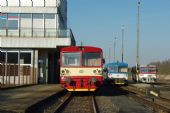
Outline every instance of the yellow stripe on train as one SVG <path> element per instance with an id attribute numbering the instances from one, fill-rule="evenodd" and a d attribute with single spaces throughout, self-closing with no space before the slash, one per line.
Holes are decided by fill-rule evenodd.
<path id="1" fill-rule="evenodd" d="M 95 91 L 97 89 L 66 89 L 69 91 Z"/>
<path id="2" fill-rule="evenodd" d="M 85 75 L 88 76 L 92 76 L 96 75 L 97 76 L 102 75 L 102 68 L 93 68 L 95 67 L 91 68 L 80 68 L 82 67 L 78 68 L 67 68 L 61 67 L 60 72 L 61 75 L 66 76 L 66 75 L 73 76 L 81 76 Z"/>

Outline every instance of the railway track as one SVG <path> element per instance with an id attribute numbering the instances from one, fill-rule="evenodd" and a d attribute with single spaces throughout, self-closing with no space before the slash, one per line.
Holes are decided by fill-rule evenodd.
<path id="1" fill-rule="evenodd" d="M 49 100 L 44 102 L 40 102 L 39 104 L 36 104 L 31 107 L 27 111 L 26 113 L 98 113 L 99 111 L 97 106 L 100 106 L 100 111 L 101 113 L 106 111 L 106 109 L 110 109 L 106 112 L 111 113 L 112 111 L 116 111 L 122 110 L 121 103 L 124 102 L 121 98 L 126 100 L 129 95 L 139 102 L 143 104 L 150 109 L 155 112 L 156 111 L 160 113 L 170 113 L 170 108 L 168 107 L 170 102 L 169 100 L 161 97 L 155 98 L 156 99 L 149 98 L 146 95 L 145 89 L 131 86 L 125 87 L 120 87 L 116 88 L 105 86 L 105 87 L 101 89 L 98 93 L 93 93 L 97 96 L 96 97 L 92 94 L 86 93 L 87 94 L 81 93 L 70 93 L 66 91 L 53 97 Z M 113 99 L 116 102 L 112 103 L 111 99 L 114 98 L 116 99 Z M 133 112 L 135 109 L 132 107 L 131 107 Z M 108 106 L 108 102 L 110 103 L 111 106 Z M 120 98 L 119 102 L 118 100 L 117 102 L 117 98 Z M 107 106 L 103 106 L 104 102 Z M 95 99 L 95 98 L 97 99 L 97 105 Z M 138 104 L 134 104 L 133 106 L 136 105 Z M 102 104 L 102 108 L 101 106 Z"/>
<path id="2" fill-rule="evenodd" d="M 58 112 L 63 113 L 98 113 L 98 108 L 97 108 L 94 95 L 76 95 L 72 94 L 71 97 L 71 99 L 69 99 L 64 102 L 59 106 L 57 111 L 56 112 L 56 113 L 60 113 Z"/>
<path id="3" fill-rule="evenodd" d="M 159 96 L 154 98 L 154 97 L 149 98 L 147 94 L 147 89 L 145 88 L 140 88 L 136 87 L 129 85 L 131 86 L 125 87 L 121 87 L 120 90 L 123 90 L 129 93 L 130 95 L 131 96 L 137 100 L 138 101 L 142 103 L 147 107 L 148 107 L 152 110 L 154 111 L 157 110 L 157 112 L 164 113 L 170 113 L 170 100 Z"/>
<path id="4" fill-rule="evenodd" d="M 94 95 L 90 94 L 82 95 L 77 94 L 68 92 L 65 92 L 56 96 L 51 99 L 44 101 L 46 102 L 41 102 L 34 105 L 29 108 L 26 112 L 27 113 L 98 113 L 98 110 Z"/>

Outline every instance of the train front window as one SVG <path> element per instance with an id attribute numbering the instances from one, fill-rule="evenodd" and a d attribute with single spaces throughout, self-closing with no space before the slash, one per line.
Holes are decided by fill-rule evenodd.
<path id="1" fill-rule="evenodd" d="M 156 68 L 149 68 L 149 73 L 156 73 Z"/>
<path id="2" fill-rule="evenodd" d="M 148 68 L 146 67 L 141 67 L 140 70 L 141 73 L 147 73 L 148 72 Z"/>
<path id="3" fill-rule="evenodd" d="M 82 62 L 83 66 L 100 66 L 101 64 L 101 54 L 99 53 L 83 53 L 83 61 Z"/>
<path id="4" fill-rule="evenodd" d="M 108 66 L 107 70 L 108 68 L 108 72 L 114 72 L 112 73 L 117 72 L 118 72 L 118 67 L 116 66 Z"/>
<path id="5" fill-rule="evenodd" d="M 75 53 L 63 53 L 62 56 L 62 65 L 65 66 L 80 66 L 80 60 L 81 56 L 79 52 Z"/>
<path id="6" fill-rule="evenodd" d="M 128 72 L 128 68 L 126 67 L 120 67 L 119 70 L 119 72 L 122 72 L 127 73 Z"/>

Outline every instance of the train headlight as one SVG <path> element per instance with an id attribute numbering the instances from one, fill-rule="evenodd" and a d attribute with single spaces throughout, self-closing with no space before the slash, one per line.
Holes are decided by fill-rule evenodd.
<path id="1" fill-rule="evenodd" d="M 65 70 L 61 70 L 61 74 L 63 75 L 68 74 L 71 72 L 67 69 L 63 69 Z"/>
<path id="2" fill-rule="evenodd" d="M 67 75 L 70 71 L 68 70 L 66 70 Z"/>
<path id="3" fill-rule="evenodd" d="M 63 70 L 60 72 L 63 74 L 66 72 Z"/>
<path id="4" fill-rule="evenodd" d="M 94 72 L 92 73 L 97 74 L 101 74 L 102 72 L 102 71 L 97 69 L 92 71 Z"/>
<path id="5" fill-rule="evenodd" d="M 96 73 L 96 70 L 93 70 L 93 73 Z"/>
<path id="6" fill-rule="evenodd" d="M 98 70 L 98 73 L 101 74 L 101 70 Z"/>

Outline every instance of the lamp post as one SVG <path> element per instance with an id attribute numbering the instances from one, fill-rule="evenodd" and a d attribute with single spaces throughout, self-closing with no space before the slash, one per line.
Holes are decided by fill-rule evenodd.
<path id="1" fill-rule="evenodd" d="M 114 60 L 116 63 L 116 41 L 117 37 L 115 37 L 114 40 Z"/>
<path id="2" fill-rule="evenodd" d="M 109 46 L 109 58 L 108 56 L 109 60 L 109 64 L 110 62 L 111 52 L 111 48 Z"/>
<path id="3" fill-rule="evenodd" d="M 124 61 L 124 32 L 125 26 L 123 24 L 121 30 L 122 28 L 122 64 Z"/>
<path id="4" fill-rule="evenodd" d="M 139 51 L 139 46 L 140 32 L 140 0 L 138 0 L 137 7 L 137 48 L 136 61 L 136 73 L 137 71 L 136 78 L 137 83 L 139 80 L 139 68 L 140 64 Z"/>

